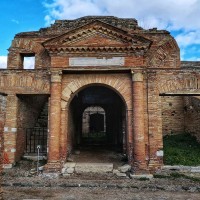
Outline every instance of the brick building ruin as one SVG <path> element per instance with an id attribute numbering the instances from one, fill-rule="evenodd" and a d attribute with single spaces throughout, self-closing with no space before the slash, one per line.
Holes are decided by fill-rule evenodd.
<path id="1" fill-rule="evenodd" d="M 140 27 L 135 19 L 125 19 L 114 17 L 84 17 L 74 20 L 56 20 L 54 24 L 47 28 L 42 28 L 38 31 L 20 33 L 16 35 L 9 49 L 7 69 L 0 69 L 0 127 L 4 140 L 4 162 L 12 164 L 20 160 L 24 154 L 34 155 L 37 149 L 37 145 L 41 145 L 41 152 L 48 155 L 46 168 L 50 171 L 59 170 L 73 150 L 80 145 L 96 144 L 103 145 L 116 146 L 120 152 L 125 153 L 135 173 L 143 173 L 149 171 L 154 171 L 163 165 L 163 135 L 187 131 L 193 133 L 200 140 L 200 82 L 200 62 L 180 62 L 180 55 L 179 48 L 174 38 L 167 31 L 154 28 L 147 30 Z M 24 60 L 28 57 L 33 57 L 35 61 L 34 69 L 24 69 Z"/>

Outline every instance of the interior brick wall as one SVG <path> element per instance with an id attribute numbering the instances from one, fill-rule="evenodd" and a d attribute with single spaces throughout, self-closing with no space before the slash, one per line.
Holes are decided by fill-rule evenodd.
<path id="1" fill-rule="evenodd" d="M 5 120 L 6 104 L 6 96 L 0 95 L 0 174 L 1 172 L 3 161 L 3 132 Z M 1 177 L 1 173 L 0 175 Z"/>
<path id="2" fill-rule="evenodd" d="M 186 97 L 185 100 L 185 131 L 190 133 L 196 137 L 199 142 L 200 142 L 200 97 Z"/>
<path id="3" fill-rule="evenodd" d="M 184 100 L 182 96 L 163 96 L 161 97 L 162 103 L 162 128 L 163 136 L 170 134 L 176 134 L 183 133 L 184 131 L 184 123 L 185 125 L 184 116 Z"/>
<path id="4" fill-rule="evenodd" d="M 16 161 L 20 160 L 21 156 L 23 156 L 25 148 L 26 140 L 26 128 L 33 128 L 35 125 L 42 109 L 45 103 L 47 102 L 48 98 L 47 96 L 41 95 L 20 95 L 19 98 L 19 102 L 18 121 L 18 129 L 17 136 L 16 157 Z"/>

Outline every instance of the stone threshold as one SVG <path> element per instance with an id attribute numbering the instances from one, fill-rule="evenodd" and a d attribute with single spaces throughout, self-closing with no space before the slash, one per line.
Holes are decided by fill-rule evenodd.
<path id="1" fill-rule="evenodd" d="M 89 172 L 94 173 L 108 173 L 113 171 L 113 163 L 65 163 L 64 168 L 64 169 L 66 168 L 67 169 L 74 168 L 74 171 L 77 173 L 91 173 Z"/>

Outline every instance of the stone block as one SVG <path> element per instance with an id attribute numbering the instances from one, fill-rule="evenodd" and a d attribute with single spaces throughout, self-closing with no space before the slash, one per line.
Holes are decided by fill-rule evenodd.
<path id="1" fill-rule="evenodd" d="M 64 164 L 64 168 L 74 168 L 76 165 L 76 163 L 74 162 L 67 162 Z"/>
<path id="2" fill-rule="evenodd" d="M 77 163 L 75 167 L 75 171 L 78 173 L 86 173 L 90 172 L 95 173 L 101 173 L 112 172 L 113 170 L 113 164 L 111 163 Z"/>
<path id="3" fill-rule="evenodd" d="M 127 164 L 124 165 L 120 167 L 118 167 L 118 170 L 123 173 L 125 173 L 131 170 L 131 166 Z"/>
<path id="4" fill-rule="evenodd" d="M 119 177 L 127 177 L 126 173 L 119 172 L 115 174 L 118 176 Z"/>
<path id="5" fill-rule="evenodd" d="M 11 164 L 3 164 L 3 168 L 6 169 L 11 169 L 13 165 Z"/>
<path id="6" fill-rule="evenodd" d="M 191 172 L 194 173 L 200 173 L 200 166 L 196 167 L 191 167 Z"/>
<path id="7" fill-rule="evenodd" d="M 43 173 L 43 175 L 42 173 L 43 177 L 51 179 L 59 178 L 60 174 L 58 173 Z"/>
<path id="8" fill-rule="evenodd" d="M 67 168 L 66 171 L 68 174 L 73 174 L 74 172 L 74 168 Z"/>
<path id="9" fill-rule="evenodd" d="M 152 179 L 153 177 L 153 175 L 151 174 L 137 174 L 139 175 L 134 174 L 130 174 L 130 178 L 135 179 L 139 179 L 143 178 Z"/>
<path id="10" fill-rule="evenodd" d="M 115 169 L 113 170 L 113 174 L 121 173 L 120 172 L 120 171 Z"/>

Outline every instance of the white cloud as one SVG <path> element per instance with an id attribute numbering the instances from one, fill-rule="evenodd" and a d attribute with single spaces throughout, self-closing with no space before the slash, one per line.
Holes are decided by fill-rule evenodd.
<path id="1" fill-rule="evenodd" d="M 171 0 L 164 1 L 158 0 L 152 0 L 151 2 L 148 0 L 109 0 L 51 0 L 46 0 L 44 4 L 46 8 L 48 13 L 45 20 L 48 22 L 54 19 L 72 19 L 88 15 L 112 15 L 120 17 L 132 17 L 137 19 L 142 22 L 145 27 L 150 27 L 167 28 L 171 30 L 186 29 L 188 30 L 193 29 L 200 28 L 200 22 L 196 19 L 200 19 L 200 0 L 175 0 L 177 1 Z"/>
<path id="2" fill-rule="evenodd" d="M 35 61 L 35 57 L 24 57 L 24 69 L 34 69 Z M 0 56 L 0 69 L 6 69 L 7 67 L 7 56 Z"/>
<path id="3" fill-rule="evenodd" d="M 34 69 L 35 63 L 35 57 L 24 57 L 24 69 Z"/>
<path id="4" fill-rule="evenodd" d="M 4 69 L 7 68 L 7 56 L 0 56 L 0 69 Z"/>
<path id="5" fill-rule="evenodd" d="M 189 45 L 198 44 L 200 44 L 200 30 L 195 30 L 197 31 L 193 31 L 183 32 L 176 36 L 175 38 L 180 47 L 185 47 Z"/>
<path id="6" fill-rule="evenodd" d="M 134 18 L 138 20 L 139 25 L 146 29 L 156 27 L 159 29 L 166 29 L 170 31 L 176 31 L 180 33 L 176 37 L 177 41 L 181 48 L 183 60 L 187 53 L 187 49 L 185 49 L 188 45 L 195 44 L 200 44 L 200 25 L 199 21 L 200 17 L 200 0 L 153 0 L 152 1 L 146 0 L 43 0 L 47 13 L 45 19 L 46 25 L 52 24 L 55 19 L 73 19 L 85 16 L 92 15 L 105 15 L 129 18 Z"/>

